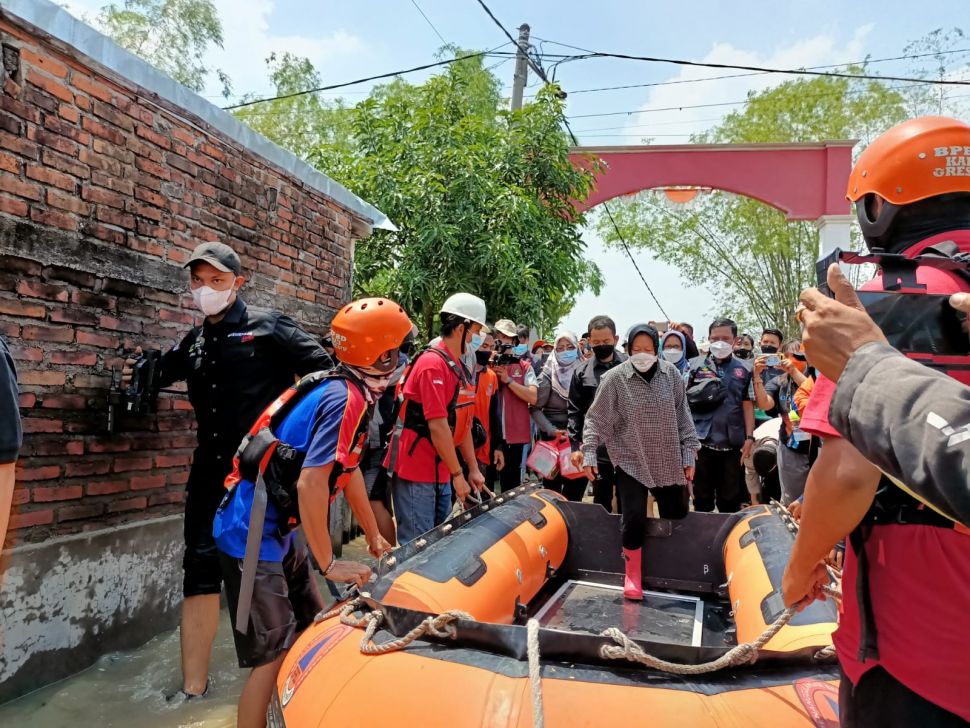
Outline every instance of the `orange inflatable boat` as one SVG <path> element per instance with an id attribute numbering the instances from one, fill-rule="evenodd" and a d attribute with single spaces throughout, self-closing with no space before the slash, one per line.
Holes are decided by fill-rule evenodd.
<path id="1" fill-rule="evenodd" d="M 765 644 L 754 661 L 699 675 L 674 674 L 629 660 L 630 649 L 678 665 L 698 665 L 730 657 L 740 643 L 753 642 L 785 612 L 780 592 L 782 572 L 794 539 L 794 527 L 780 508 L 759 505 L 737 514 L 690 513 L 684 520 L 649 519 L 643 562 L 645 601 L 624 601 L 619 518 L 596 505 L 568 502 L 550 491 L 524 486 L 456 517 L 395 552 L 360 596 L 355 611 L 320 619 L 299 638 L 282 665 L 268 719 L 273 728 L 341 726 L 530 728 L 542 720 L 546 726 L 740 727 L 837 726 L 837 669 L 829 649 L 837 615 L 833 601 L 817 602 L 796 615 Z M 429 615 L 446 614 L 434 630 L 425 631 Z M 367 634 L 352 623 L 366 616 Z M 614 654 L 621 640 L 626 641 L 625 655 Z M 407 641 L 403 649 L 373 655 Z"/>

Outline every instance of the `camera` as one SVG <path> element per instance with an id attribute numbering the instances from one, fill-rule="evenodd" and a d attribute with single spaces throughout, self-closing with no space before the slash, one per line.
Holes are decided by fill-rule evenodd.
<path id="1" fill-rule="evenodd" d="M 119 407 L 127 414 L 140 415 L 156 412 L 157 400 L 160 389 L 160 352 L 156 350 L 147 350 L 137 357 L 132 369 L 131 381 L 126 388 L 122 383 L 122 372 L 116 369 L 112 374 L 112 381 L 108 396 L 108 432 L 114 433 L 116 426 L 116 414 Z"/>
<path id="2" fill-rule="evenodd" d="M 501 343 L 497 342 L 496 345 L 497 358 L 493 358 L 493 364 L 497 366 L 507 366 L 520 361 L 521 357 L 517 356 L 512 353 L 513 345 L 506 343 Z"/>

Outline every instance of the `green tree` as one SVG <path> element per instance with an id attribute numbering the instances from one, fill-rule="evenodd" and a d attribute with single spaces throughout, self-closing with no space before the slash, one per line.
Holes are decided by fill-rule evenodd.
<path id="1" fill-rule="evenodd" d="M 379 231 L 357 245 L 355 253 L 355 294 L 387 295 L 401 302 L 429 334 L 443 299 L 455 291 L 469 291 L 485 298 L 491 318 L 508 317 L 544 329 L 551 328 L 572 306 L 577 294 L 589 287 L 598 290 L 602 280 L 598 268 L 586 258 L 580 231 L 585 219 L 571 201 L 585 196 L 593 180 L 590 172 L 576 169 L 567 158 L 570 144 L 562 129 L 563 108 L 551 93 L 540 93 L 533 103 L 514 113 L 501 110 L 500 82 L 476 58 L 459 61 L 419 86 L 399 81 L 380 88 L 352 110 L 353 148 L 325 145 L 311 158 L 316 165 L 386 212 L 399 228 L 397 232 Z"/>
<path id="2" fill-rule="evenodd" d="M 934 81 L 947 80 L 967 80 L 970 73 L 968 66 L 970 51 L 966 50 L 968 41 L 962 29 L 955 27 L 948 29 L 938 28 L 911 42 L 904 49 L 904 55 L 919 56 L 911 60 L 906 76 Z M 946 115 L 965 118 L 968 109 L 967 98 L 961 87 L 946 85 L 913 84 L 904 90 L 908 115 L 912 116 L 929 115 Z"/>
<path id="3" fill-rule="evenodd" d="M 96 21 L 102 31 L 118 44 L 151 64 L 191 90 L 198 92 L 203 91 L 209 71 L 204 62 L 204 54 L 211 43 L 222 48 L 223 38 L 222 25 L 216 9 L 211 0 L 125 0 L 120 4 L 112 3 L 104 6 Z M 223 94 L 228 97 L 230 93 L 230 78 L 220 70 L 214 69 L 223 87 Z"/>
<path id="4" fill-rule="evenodd" d="M 241 120 L 266 137 L 304 159 L 324 145 L 349 154 L 352 134 L 350 113 L 339 99 L 333 102 L 322 101 L 317 94 L 310 93 L 286 98 L 279 98 L 238 109 L 233 112 Z M 266 60 L 270 78 L 275 88 L 275 96 L 287 96 L 321 86 L 321 77 L 308 58 L 295 56 L 287 52 L 280 55 L 273 53 Z M 244 102 L 252 97 L 243 97 Z"/>
<path id="5" fill-rule="evenodd" d="M 781 212 L 753 199 L 716 191 L 698 196 L 697 201 L 680 209 L 663 203 L 657 193 L 648 191 L 628 200 L 620 200 L 612 207 L 621 233 L 630 245 L 650 252 L 658 259 L 678 267 L 684 279 L 691 284 L 706 284 L 718 292 L 715 297 L 716 313 L 728 313 L 746 328 L 773 325 L 792 333 L 797 330 L 793 314 L 800 290 L 814 283 L 819 236 L 812 222 L 787 222 Z M 881 83 L 827 77 L 790 81 L 759 93 L 751 93 L 744 108 L 728 115 L 713 131 L 693 137 L 697 143 L 799 142 L 858 138 L 866 141 L 905 117 L 903 96 Z M 597 225 L 607 244 L 618 245 L 616 231 L 601 218 Z"/>

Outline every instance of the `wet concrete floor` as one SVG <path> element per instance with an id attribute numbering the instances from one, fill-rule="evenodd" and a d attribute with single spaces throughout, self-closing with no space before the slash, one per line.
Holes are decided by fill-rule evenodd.
<path id="1" fill-rule="evenodd" d="M 236 704 L 248 671 L 238 669 L 228 612 L 223 608 L 210 666 L 210 691 L 204 699 L 167 701 L 166 696 L 176 693 L 181 684 L 179 634 L 177 629 L 158 636 L 134 651 L 107 654 L 85 671 L 11 702 L 0 706 L 0 725 L 4 728 L 210 728 L 232 728 L 235 724 Z M 374 563 L 366 554 L 366 542 L 360 538 L 344 547 L 342 558 Z M 321 593 L 329 605 L 331 598 L 321 581 Z"/>

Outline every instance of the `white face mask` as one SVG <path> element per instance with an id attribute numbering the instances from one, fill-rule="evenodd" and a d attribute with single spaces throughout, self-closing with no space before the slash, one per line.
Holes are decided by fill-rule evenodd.
<path id="1" fill-rule="evenodd" d="M 657 362 L 657 355 L 643 352 L 639 352 L 632 355 L 630 358 L 632 365 L 640 372 L 645 373 Z"/>
<path id="2" fill-rule="evenodd" d="M 224 290 L 216 290 L 208 286 L 203 286 L 191 290 L 195 305 L 207 316 L 214 316 L 222 312 L 228 307 L 230 298 L 235 290 L 231 288 Z"/>
<path id="3" fill-rule="evenodd" d="M 733 354 L 733 347 L 730 343 L 719 341 L 710 343 L 710 352 L 717 360 L 726 359 Z"/>
<path id="4" fill-rule="evenodd" d="M 666 360 L 671 363 L 675 363 L 679 362 L 682 357 L 683 353 L 682 351 L 674 349 L 666 349 L 663 351 L 663 355 Z"/>

